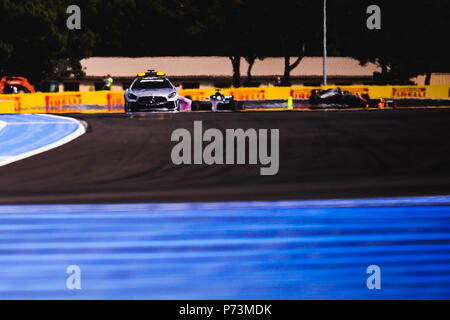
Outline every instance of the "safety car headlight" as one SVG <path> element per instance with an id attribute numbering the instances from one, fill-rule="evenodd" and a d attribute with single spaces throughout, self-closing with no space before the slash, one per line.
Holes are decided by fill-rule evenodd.
<path id="1" fill-rule="evenodd" d="M 137 96 L 131 93 L 128 93 L 128 98 L 134 100 L 138 99 L 137 98 Z"/>
<path id="2" fill-rule="evenodd" d="M 175 92 L 173 92 L 168 95 L 168 99 L 171 99 L 176 97 L 177 93 Z"/>

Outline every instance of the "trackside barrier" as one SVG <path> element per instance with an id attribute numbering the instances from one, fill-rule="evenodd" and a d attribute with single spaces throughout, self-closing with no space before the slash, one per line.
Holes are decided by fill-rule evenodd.
<path id="1" fill-rule="evenodd" d="M 75 92 L 53 93 L 15 94 L 17 95 L 0 95 L 0 113 L 74 113 L 79 112 L 86 113 L 123 112 L 124 97 L 122 91 L 99 91 L 97 92 Z"/>
<path id="2" fill-rule="evenodd" d="M 435 99 L 450 99 L 450 85 L 435 85 L 431 86 L 340 86 L 342 91 L 348 91 L 352 93 L 360 95 L 368 93 L 370 97 L 375 98 L 380 96 L 387 98 L 394 98 Z M 291 96 L 294 99 L 309 99 L 311 90 L 316 89 L 336 88 L 336 86 L 331 86 L 327 87 L 265 87 L 253 88 L 223 89 L 220 91 L 224 94 L 230 94 L 234 96 L 236 100 L 273 100 L 286 99 Z M 215 93 L 215 89 L 193 89 L 191 90 L 181 90 L 180 93 L 185 96 L 190 96 L 195 100 L 201 100 Z"/>
<path id="3" fill-rule="evenodd" d="M 0 114 L 13 113 L 116 113 L 123 112 L 124 96 L 124 91 L 98 91 L 96 92 L 79 92 L 45 93 L 7 95 L 0 95 Z M 340 86 L 341 90 L 357 94 L 368 94 L 373 98 L 380 97 L 403 99 L 450 99 L 450 85 L 434 85 L 430 86 Z M 336 87 L 269 87 L 247 88 L 232 88 L 220 90 L 224 94 L 234 96 L 236 100 L 276 100 L 292 98 L 297 99 L 308 99 L 312 89 L 323 89 Z M 202 100 L 217 92 L 213 89 L 200 89 L 180 90 L 180 95 L 189 96 L 194 100 Z"/>

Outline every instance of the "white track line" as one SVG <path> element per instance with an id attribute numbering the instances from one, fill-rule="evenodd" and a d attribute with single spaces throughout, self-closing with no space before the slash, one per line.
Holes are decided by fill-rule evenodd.
<path id="1" fill-rule="evenodd" d="M 40 122 L 36 121 L 34 122 L 7 122 L 6 125 L 20 125 L 41 124 L 63 124 L 74 123 L 71 121 L 65 121 L 57 122 L 59 121 L 51 122 Z"/>
<path id="2" fill-rule="evenodd" d="M 64 122 L 65 123 L 74 122 L 78 124 L 78 129 L 74 132 L 63 138 L 55 142 L 50 144 L 31 151 L 26 152 L 19 155 L 8 157 L 4 157 L 0 158 L 0 166 L 3 166 L 26 158 L 45 152 L 63 145 L 77 138 L 85 133 L 86 129 L 83 124 L 79 121 L 75 119 L 66 117 L 58 116 L 43 114 L 39 114 L 40 116 L 44 116 L 56 118 L 63 120 L 69 120 Z M 9 124 L 3 121 L 0 121 L 0 130 L 7 126 Z M 46 124 L 45 122 L 39 124 Z M 26 122 L 22 124 L 27 124 Z"/>
<path id="3" fill-rule="evenodd" d="M 7 123 L 3 121 L 0 120 L 0 132 L 5 126 L 6 128 Z"/>

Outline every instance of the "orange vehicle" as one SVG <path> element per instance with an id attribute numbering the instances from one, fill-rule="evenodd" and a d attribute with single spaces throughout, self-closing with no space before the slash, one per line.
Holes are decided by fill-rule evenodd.
<path id="1" fill-rule="evenodd" d="M 0 83 L 0 94 L 6 94 L 27 93 L 35 93 L 34 87 L 29 83 L 27 79 L 22 77 L 9 76 L 5 76 L 1 78 Z"/>

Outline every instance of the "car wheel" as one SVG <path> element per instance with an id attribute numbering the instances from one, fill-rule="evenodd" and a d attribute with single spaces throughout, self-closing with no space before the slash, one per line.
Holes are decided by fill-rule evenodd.
<path id="1" fill-rule="evenodd" d="M 193 101 L 191 107 L 191 111 L 198 111 L 200 108 L 200 102 L 198 101 Z"/>
<path id="2" fill-rule="evenodd" d="M 131 103 L 126 103 L 125 112 L 128 113 L 132 113 L 136 111 L 137 110 L 133 109 L 133 107 Z"/>

